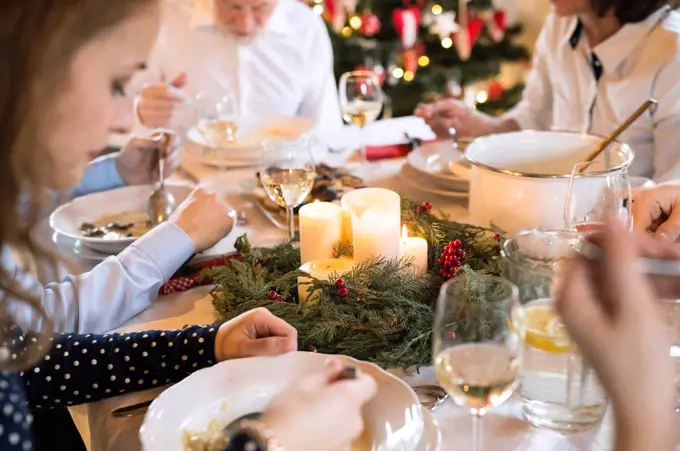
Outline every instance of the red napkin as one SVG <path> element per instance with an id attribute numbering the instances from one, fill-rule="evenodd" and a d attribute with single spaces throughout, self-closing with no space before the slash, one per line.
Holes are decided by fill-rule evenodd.
<path id="1" fill-rule="evenodd" d="M 413 141 L 405 143 L 384 145 L 378 146 L 366 146 L 366 158 L 370 161 L 375 161 L 385 159 L 397 158 L 404 157 L 414 149 L 414 143 Z M 432 141 L 423 141 L 422 144 L 435 141 Z"/>
<path id="2" fill-rule="evenodd" d="M 213 279 L 200 275 L 204 270 L 231 265 L 232 260 L 242 260 L 241 253 L 233 253 L 193 263 L 188 263 L 181 267 L 172 277 L 169 281 L 162 285 L 159 291 L 160 295 L 166 295 L 178 292 L 182 292 L 198 286 L 209 285 L 213 283 Z"/>

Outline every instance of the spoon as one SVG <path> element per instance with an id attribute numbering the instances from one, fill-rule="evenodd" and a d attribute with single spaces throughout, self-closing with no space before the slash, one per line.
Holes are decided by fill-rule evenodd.
<path id="1" fill-rule="evenodd" d="M 591 163 L 603 152 L 633 123 L 644 113 L 651 107 L 658 105 L 657 99 L 649 98 L 642 104 L 615 130 L 592 151 L 582 163 Z M 590 165 L 588 164 L 584 164 L 578 169 L 579 173 L 583 173 Z"/>
<path id="2" fill-rule="evenodd" d="M 170 142 L 171 136 L 169 133 L 163 132 L 155 139 L 159 144 L 159 148 L 157 151 L 159 155 L 159 185 L 150 196 L 148 201 L 147 210 L 151 223 L 155 226 L 167 220 L 174 210 L 176 206 L 176 200 L 172 194 L 165 190 L 164 181 L 165 183 L 164 170 L 165 151 Z"/>

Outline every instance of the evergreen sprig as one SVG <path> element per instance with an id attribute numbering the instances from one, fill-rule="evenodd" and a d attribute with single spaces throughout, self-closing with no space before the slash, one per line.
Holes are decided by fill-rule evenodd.
<path id="1" fill-rule="evenodd" d="M 343 354 L 388 368 L 417 366 L 431 363 L 431 346 L 436 300 L 441 286 L 445 281 L 439 274 L 438 258 L 447 242 L 460 239 L 469 258 L 459 276 L 477 273 L 501 275 L 500 245 L 491 232 L 482 228 L 456 223 L 443 216 L 437 216 L 428 212 L 415 213 L 415 203 L 402 201 L 402 218 L 413 236 L 423 236 L 429 243 L 429 273 L 416 277 L 410 269 L 412 261 L 373 259 L 360 264 L 345 274 L 333 274 L 326 280 L 314 279 L 300 271 L 300 253 L 289 243 L 283 243 L 271 248 L 253 248 L 245 235 L 236 240 L 236 248 L 242 255 L 242 261 L 233 261 L 231 265 L 210 270 L 208 274 L 217 284 L 212 293 L 214 307 L 221 318 L 227 320 L 254 308 L 263 306 L 298 329 L 299 349 L 332 354 Z M 459 317 L 451 325 L 456 332 L 474 340 L 478 335 L 487 333 L 488 324 L 465 313 L 465 305 L 485 305 L 484 294 L 477 292 L 470 286 Z M 303 277 L 301 289 L 313 294 L 312 301 L 301 304 L 298 295 L 299 277 Z M 350 292 L 345 298 L 339 295 L 335 282 L 341 276 Z M 351 245 L 339 243 L 335 250 L 338 257 L 351 252 Z M 270 290 L 285 296 L 284 302 L 268 299 Z M 483 308 L 494 309 L 493 304 Z"/>

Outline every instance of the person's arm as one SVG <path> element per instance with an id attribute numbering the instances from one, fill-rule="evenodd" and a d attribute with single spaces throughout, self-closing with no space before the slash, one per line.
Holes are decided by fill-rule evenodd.
<path id="1" fill-rule="evenodd" d="M 68 193 L 70 198 L 73 198 L 89 194 L 108 190 L 123 187 L 124 183 L 116 167 L 116 159 L 119 153 L 114 153 L 97 158 L 92 161 L 77 186 Z"/>
<path id="2" fill-rule="evenodd" d="M 531 71 L 526 80 L 525 87 L 521 101 L 511 110 L 497 120 L 494 132 L 498 133 L 526 129 L 546 130 L 550 128 L 552 123 L 552 114 L 553 98 L 548 65 L 545 57 L 556 49 L 549 49 L 550 41 L 549 35 L 552 31 L 554 17 L 550 15 L 542 29 L 535 46 Z"/>
<path id="3" fill-rule="evenodd" d="M 30 275 L 21 272 L 16 265 L 8 248 L 2 250 L 2 268 L 13 276 L 16 284 L 42 300 L 42 304 L 49 316 L 60 320 L 56 325 L 56 331 L 88 333 L 105 332 L 114 329 L 149 307 L 158 296 L 159 289 L 194 252 L 194 242 L 185 232 L 173 223 L 164 223 L 137 240 L 117 256 L 110 257 L 87 273 L 67 276 L 61 283 L 52 283 L 44 287 Z M 13 314 L 20 318 L 22 325 L 30 325 L 32 330 L 40 331 L 45 329 L 35 316 L 35 312 L 25 307 L 25 303 L 8 301 L 7 306 L 13 309 Z"/>
<path id="4" fill-rule="evenodd" d="M 215 340 L 219 325 L 206 326 L 193 326 L 177 331 L 149 331 L 125 334 L 87 335 L 78 334 L 58 335 L 53 338 L 51 350 L 37 366 L 20 374 L 25 385 L 27 401 L 31 407 L 39 409 L 87 403 L 128 392 L 150 389 L 181 380 L 192 373 L 216 363 L 215 350 Z M 33 339 L 34 334 L 23 335 L 19 343 L 26 343 Z"/>
<path id="5" fill-rule="evenodd" d="M 339 104 L 337 86 L 334 73 L 333 50 L 327 28 L 319 17 L 315 15 L 314 19 L 319 22 L 310 35 L 311 46 L 308 61 L 310 73 L 310 84 L 306 90 L 305 97 L 297 112 L 302 116 L 308 117 L 314 120 L 316 128 L 320 130 L 333 130 L 343 125 Z"/>
<path id="6" fill-rule="evenodd" d="M 650 97 L 657 99 L 659 103 L 655 110 L 652 109 L 654 149 L 653 161 L 654 169 L 653 179 L 657 182 L 665 182 L 680 178 L 680 86 L 677 82 L 677 75 L 680 70 L 680 61 L 674 61 L 660 71 L 654 83 Z"/>

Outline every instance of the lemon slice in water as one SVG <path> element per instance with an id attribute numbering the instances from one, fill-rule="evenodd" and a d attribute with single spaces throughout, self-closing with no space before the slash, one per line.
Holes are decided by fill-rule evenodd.
<path id="1" fill-rule="evenodd" d="M 549 305 L 543 303 L 536 305 L 526 304 L 524 314 L 524 321 L 526 333 L 525 341 L 527 345 L 551 353 L 565 353 L 569 351 L 570 347 L 570 342 L 567 334 L 566 329 L 554 309 Z"/>

